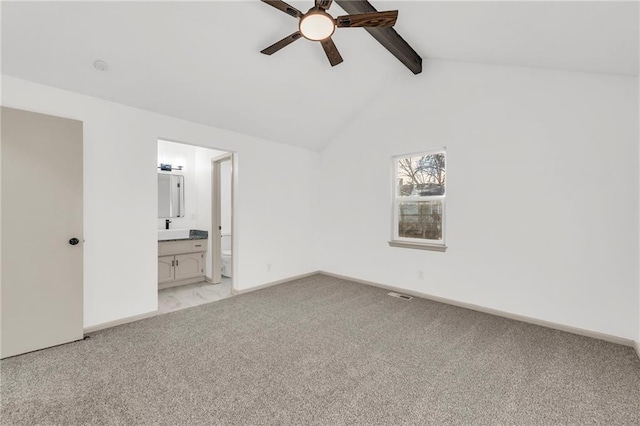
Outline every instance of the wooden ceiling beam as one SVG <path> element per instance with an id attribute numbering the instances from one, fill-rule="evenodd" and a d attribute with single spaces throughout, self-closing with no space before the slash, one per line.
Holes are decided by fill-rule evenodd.
<path id="1" fill-rule="evenodd" d="M 383 27 L 365 27 L 366 30 L 380 43 L 415 74 L 422 73 L 422 59 L 415 51 L 393 28 Z M 336 0 L 336 3 L 342 7 L 348 14 L 356 14 L 376 12 L 377 10 L 366 0 Z"/>

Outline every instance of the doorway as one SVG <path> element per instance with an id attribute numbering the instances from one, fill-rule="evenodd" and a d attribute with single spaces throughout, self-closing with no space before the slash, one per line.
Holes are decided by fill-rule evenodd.
<path id="1" fill-rule="evenodd" d="M 186 143 L 159 139 L 157 157 L 158 167 L 158 213 L 157 218 L 158 240 L 158 312 L 165 313 L 215 301 L 232 296 L 232 276 L 228 267 L 226 276 L 222 276 L 222 238 L 231 240 L 232 230 L 230 220 L 224 220 L 224 238 L 221 231 L 223 214 L 230 218 L 232 210 L 232 171 L 230 167 L 233 153 Z M 230 251 L 225 251 L 225 259 L 232 258 Z M 228 186 L 220 181 L 229 182 Z"/>
<path id="2" fill-rule="evenodd" d="M 221 283 L 227 280 L 231 280 L 233 276 L 233 182 L 233 154 L 229 153 L 212 159 L 212 223 L 214 248 L 212 246 L 212 259 L 213 283 Z"/>

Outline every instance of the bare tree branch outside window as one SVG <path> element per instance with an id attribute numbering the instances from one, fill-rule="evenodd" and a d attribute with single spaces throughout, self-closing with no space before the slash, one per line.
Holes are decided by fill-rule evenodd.
<path id="1" fill-rule="evenodd" d="M 398 212 L 398 237 L 434 240 L 442 240 L 442 219 L 446 180 L 445 155 L 445 152 L 398 159 L 397 168 L 397 197 L 399 197 Z M 406 197 L 406 201 L 399 201 Z"/>
<path id="2" fill-rule="evenodd" d="M 436 154 L 405 158 L 398 160 L 398 172 L 399 196 L 413 196 L 444 195 L 446 179 L 445 160 L 444 152 Z"/>

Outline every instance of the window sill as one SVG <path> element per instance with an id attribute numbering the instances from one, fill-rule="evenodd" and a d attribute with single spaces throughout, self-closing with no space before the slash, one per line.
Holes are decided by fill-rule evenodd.
<path id="1" fill-rule="evenodd" d="M 416 249 L 431 251 L 446 252 L 447 246 L 443 244 L 438 244 L 418 243 L 403 241 L 392 240 L 388 242 L 389 246 L 394 247 Z"/>

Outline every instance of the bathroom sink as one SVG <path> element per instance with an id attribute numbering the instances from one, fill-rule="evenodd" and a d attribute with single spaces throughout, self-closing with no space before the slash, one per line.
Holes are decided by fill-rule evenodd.
<path id="1" fill-rule="evenodd" d="M 158 230 L 158 241 L 168 240 L 181 239 L 185 239 L 190 237 L 190 229 L 170 229 L 168 230 Z"/>

